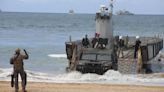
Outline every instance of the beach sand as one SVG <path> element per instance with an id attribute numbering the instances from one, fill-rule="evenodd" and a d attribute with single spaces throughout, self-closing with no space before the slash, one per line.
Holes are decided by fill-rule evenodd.
<path id="1" fill-rule="evenodd" d="M 41 83 L 29 82 L 27 86 L 27 92 L 164 92 L 164 87 L 162 86 L 144 86 L 128 85 L 117 85 L 113 84 L 115 85 L 109 84 L 89 84 L 73 83 Z M 10 86 L 10 82 L 8 82 L 0 81 L 0 92 L 14 92 L 14 88 L 11 88 Z M 19 92 L 22 92 L 20 86 Z"/>

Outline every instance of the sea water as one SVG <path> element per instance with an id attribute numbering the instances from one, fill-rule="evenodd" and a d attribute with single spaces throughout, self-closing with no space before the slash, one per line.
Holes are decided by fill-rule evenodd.
<path id="1" fill-rule="evenodd" d="M 26 49 L 29 54 L 29 59 L 24 61 L 25 69 L 28 75 L 28 80 L 32 81 L 43 82 L 76 83 L 120 83 L 127 84 L 125 83 L 133 84 L 140 83 L 138 84 L 159 85 L 164 85 L 164 78 L 161 77 L 164 70 L 164 61 L 161 60 L 160 67 L 155 67 L 155 70 L 159 70 L 157 71 L 161 73 L 157 73 L 148 75 L 126 75 L 122 74 L 117 71 L 109 70 L 103 75 L 92 74 L 88 73 L 89 74 L 83 74 L 76 72 L 66 73 L 65 69 L 68 65 L 68 62 L 66 58 L 65 51 L 65 42 L 69 40 L 69 36 L 72 36 L 72 40 L 79 40 L 83 38 L 87 33 L 89 37 L 93 37 L 95 32 L 95 14 L 75 14 L 71 15 L 67 14 L 39 13 L 13 13 L 5 12 L 0 14 L 0 80 L 4 80 L 9 81 L 13 66 L 9 64 L 10 57 L 13 55 L 16 48 L 20 48 L 22 53 L 24 53 L 22 49 Z M 113 16 L 114 35 L 131 36 L 158 36 L 164 39 L 164 15 L 135 15 L 131 16 L 125 15 L 120 16 Z M 163 51 L 160 53 L 163 54 Z"/>

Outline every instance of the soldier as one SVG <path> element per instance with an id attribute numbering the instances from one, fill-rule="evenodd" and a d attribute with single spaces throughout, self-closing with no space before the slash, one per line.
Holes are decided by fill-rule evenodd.
<path id="1" fill-rule="evenodd" d="M 124 44 L 124 39 L 123 41 L 122 36 L 119 36 L 118 47 L 118 59 L 120 55 L 121 52 L 122 56 L 121 58 L 125 57 L 124 56 L 123 52 Z"/>
<path id="2" fill-rule="evenodd" d="M 99 43 L 99 35 L 101 34 L 95 33 L 95 36 L 92 40 L 92 48 L 97 48 Z"/>
<path id="3" fill-rule="evenodd" d="M 15 81 L 15 92 L 18 92 L 18 87 L 19 89 L 18 84 L 18 75 L 20 74 L 22 81 L 22 91 L 25 92 L 26 92 L 25 88 L 26 84 L 26 74 L 24 70 L 24 66 L 22 65 L 24 65 L 23 61 L 24 59 L 28 59 L 29 56 L 28 55 L 25 49 L 24 48 L 25 55 L 24 55 L 20 53 L 20 49 L 18 47 L 15 51 L 15 54 L 11 57 L 10 62 L 10 64 L 13 64 L 14 73 L 13 71 L 14 75 L 13 73 Z"/>
<path id="4" fill-rule="evenodd" d="M 137 73 L 141 73 L 142 71 L 143 62 L 142 61 L 142 54 L 140 46 L 138 48 L 138 53 L 137 51 L 138 56 L 137 65 Z"/>
<path id="5" fill-rule="evenodd" d="M 86 48 L 88 48 L 90 44 L 89 40 L 87 36 L 87 35 L 84 36 L 86 37 L 82 39 L 82 45 Z"/>
<path id="6" fill-rule="evenodd" d="M 139 36 L 136 36 L 135 48 L 134 55 L 134 59 L 136 59 L 137 52 L 140 46 L 141 42 L 139 39 Z"/>
<path id="7" fill-rule="evenodd" d="M 127 49 L 128 48 L 129 36 L 127 35 L 125 39 L 125 48 Z"/>

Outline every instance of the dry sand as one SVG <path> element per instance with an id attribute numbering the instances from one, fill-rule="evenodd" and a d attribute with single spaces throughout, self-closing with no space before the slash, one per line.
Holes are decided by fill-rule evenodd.
<path id="1" fill-rule="evenodd" d="M 36 83 L 30 82 L 29 84 L 28 82 L 27 88 L 27 92 L 164 92 L 164 87 L 162 86 L 144 86 L 128 85 L 120 85 L 104 84 L 87 84 L 71 83 L 62 83 L 64 84 L 60 83 Z M 10 82 L 8 82 L 0 81 L 0 92 L 14 92 L 14 88 L 11 88 L 10 86 Z M 21 88 L 20 86 L 20 91 L 18 92 L 21 92 Z"/>

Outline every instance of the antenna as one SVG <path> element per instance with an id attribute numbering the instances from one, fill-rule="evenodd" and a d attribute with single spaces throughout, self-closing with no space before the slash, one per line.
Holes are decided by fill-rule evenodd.
<path id="1" fill-rule="evenodd" d="M 113 0 L 110 0 L 110 12 L 112 15 L 113 11 Z"/>

